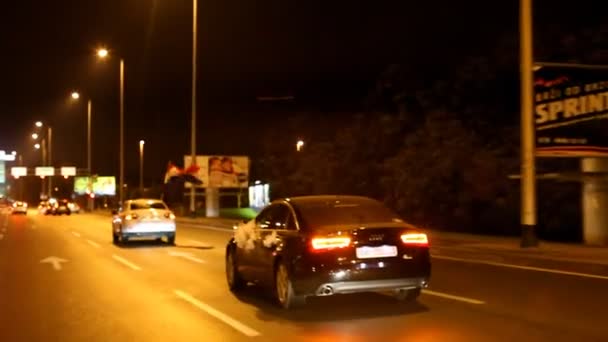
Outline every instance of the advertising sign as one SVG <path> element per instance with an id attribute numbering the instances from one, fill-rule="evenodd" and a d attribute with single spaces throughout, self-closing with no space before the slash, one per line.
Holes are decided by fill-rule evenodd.
<path id="1" fill-rule="evenodd" d="M 11 170 L 11 175 L 16 178 L 20 177 L 27 176 L 27 167 L 12 167 Z"/>
<path id="2" fill-rule="evenodd" d="M 38 176 L 53 176 L 55 171 L 54 167 L 36 167 L 35 170 L 35 175 Z"/>
<path id="3" fill-rule="evenodd" d="M 535 117 L 537 157 L 571 157 L 608 156 L 608 110 L 608 71 L 568 67 L 543 67 L 535 72 Z"/>
<path id="4" fill-rule="evenodd" d="M 116 195 L 116 186 L 115 177 L 111 176 L 107 177 L 97 177 L 93 183 L 93 192 L 97 195 L 108 196 L 112 196 Z"/>
<path id="5" fill-rule="evenodd" d="M 12 154 L 7 154 L 4 150 L 0 150 L 0 161 L 15 161 L 16 157 L 15 156 L 15 152 L 11 153 Z"/>
<path id="6" fill-rule="evenodd" d="M 74 180 L 74 193 L 78 194 L 79 195 L 84 195 L 89 193 L 89 177 L 75 177 Z"/>
<path id="7" fill-rule="evenodd" d="M 197 156 L 196 161 L 196 165 L 200 167 L 197 177 L 204 183 L 199 187 L 232 188 L 247 188 L 249 184 L 249 175 L 250 161 L 248 156 L 223 156 Z M 184 156 L 184 165 L 187 166 L 191 165 L 191 156 Z M 187 188 L 191 187 L 190 183 L 184 184 Z"/>
<path id="8" fill-rule="evenodd" d="M 116 186 L 115 177 L 111 176 L 101 177 L 102 176 L 90 178 L 91 177 L 74 177 L 74 193 L 79 195 L 83 195 L 91 193 L 91 190 L 95 195 L 102 196 L 116 196 Z"/>

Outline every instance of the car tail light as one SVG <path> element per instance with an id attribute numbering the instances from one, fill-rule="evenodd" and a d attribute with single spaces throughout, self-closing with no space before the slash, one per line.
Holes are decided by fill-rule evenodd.
<path id="1" fill-rule="evenodd" d="M 133 220 L 138 218 L 138 215 L 136 214 L 129 214 L 124 218 L 127 220 Z"/>
<path id="2" fill-rule="evenodd" d="M 170 219 L 173 220 L 175 219 L 175 215 L 173 213 L 167 212 L 169 213 L 165 213 L 164 217 L 165 215 L 165 217 Z"/>
<path id="3" fill-rule="evenodd" d="M 426 234 L 422 233 L 405 233 L 401 235 L 401 239 L 403 243 L 407 245 L 424 246 L 428 246 L 428 238 Z"/>
<path id="4" fill-rule="evenodd" d="M 316 251 L 326 250 L 330 249 L 339 248 L 344 248 L 350 246 L 351 241 L 351 237 L 322 237 L 324 238 L 318 237 L 320 238 L 313 238 L 311 242 L 312 249 Z"/>

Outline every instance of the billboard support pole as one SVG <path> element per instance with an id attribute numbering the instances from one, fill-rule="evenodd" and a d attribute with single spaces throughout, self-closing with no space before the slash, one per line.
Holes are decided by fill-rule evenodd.
<path id="1" fill-rule="evenodd" d="M 533 63 L 532 0 L 520 0 L 520 69 L 521 75 L 520 79 L 521 83 L 520 89 L 521 120 L 521 167 L 522 171 L 521 192 L 521 227 L 522 231 L 521 242 L 521 247 L 525 248 L 538 246 L 538 241 L 536 237 L 536 202 L 535 157 L 535 131 L 533 111 Z"/>
<path id="2" fill-rule="evenodd" d="M 585 244 L 591 245 L 604 246 L 608 244 L 608 216 L 606 212 L 608 208 L 608 182 L 605 177 L 583 177 L 581 205 L 583 214 L 583 239 Z M 608 171 L 608 158 L 589 157 L 581 159 L 581 171 L 584 173 L 599 173 Z"/>

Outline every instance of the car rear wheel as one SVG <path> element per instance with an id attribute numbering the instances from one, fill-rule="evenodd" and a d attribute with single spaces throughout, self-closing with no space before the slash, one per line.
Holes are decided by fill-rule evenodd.
<path id="1" fill-rule="evenodd" d="M 244 280 L 241 276 L 238 271 L 238 267 L 237 262 L 234 256 L 234 251 L 228 251 L 226 258 L 226 276 L 229 288 L 233 292 L 237 292 L 243 289 L 246 284 Z"/>
<path id="2" fill-rule="evenodd" d="M 395 297 L 398 301 L 403 302 L 413 302 L 417 300 L 421 293 L 421 288 L 417 288 L 413 289 L 409 289 L 405 290 L 406 289 L 397 290 Z"/>
<path id="3" fill-rule="evenodd" d="M 113 243 L 116 244 L 118 244 L 120 242 L 119 239 L 118 235 L 115 233 L 112 234 L 113 239 Z"/>
<path id="4" fill-rule="evenodd" d="M 275 292 L 278 303 L 282 308 L 287 309 L 291 309 L 303 305 L 305 302 L 305 296 L 296 296 L 294 291 L 290 277 L 285 264 L 281 262 L 278 265 L 275 272 Z"/>
<path id="5" fill-rule="evenodd" d="M 175 234 L 167 236 L 167 243 L 170 245 L 174 245 L 175 243 Z"/>

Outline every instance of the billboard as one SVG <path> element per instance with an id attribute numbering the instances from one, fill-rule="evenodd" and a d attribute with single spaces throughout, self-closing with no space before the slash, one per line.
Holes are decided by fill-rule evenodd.
<path id="1" fill-rule="evenodd" d="M 96 177 L 93 183 L 93 192 L 97 195 L 101 195 L 112 196 L 116 195 L 116 182 L 114 176 L 105 177 Z"/>
<path id="2" fill-rule="evenodd" d="M 250 162 L 249 157 L 243 156 L 226 156 L 218 155 L 216 156 L 197 156 L 195 164 L 200 167 L 197 176 L 204 183 L 199 187 L 234 188 L 247 188 L 249 184 L 249 174 Z M 191 156 L 184 156 L 184 165 L 187 166 L 191 165 Z M 184 184 L 187 188 L 192 187 L 190 183 Z"/>
<path id="3" fill-rule="evenodd" d="M 608 71 L 587 68 L 563 67 L 555 67 L 542 67 L 534 72 L 535 84 L 535 104 L 536 154 L 540 157 L 573 157 L 608 156 L 608 110 Z"/>
<path id="4" fill-rule="evenodd" d="M 91 178 L 89 177 L 74 177 L 74 193 L 79 195 L 83 195 L 91 193 L 91 190 L 95 195 L 104 196 L 116 196 L 116 186 L 115 177 L 112 176 L 108 177 L 103 177 L 100 176 Z"/>

